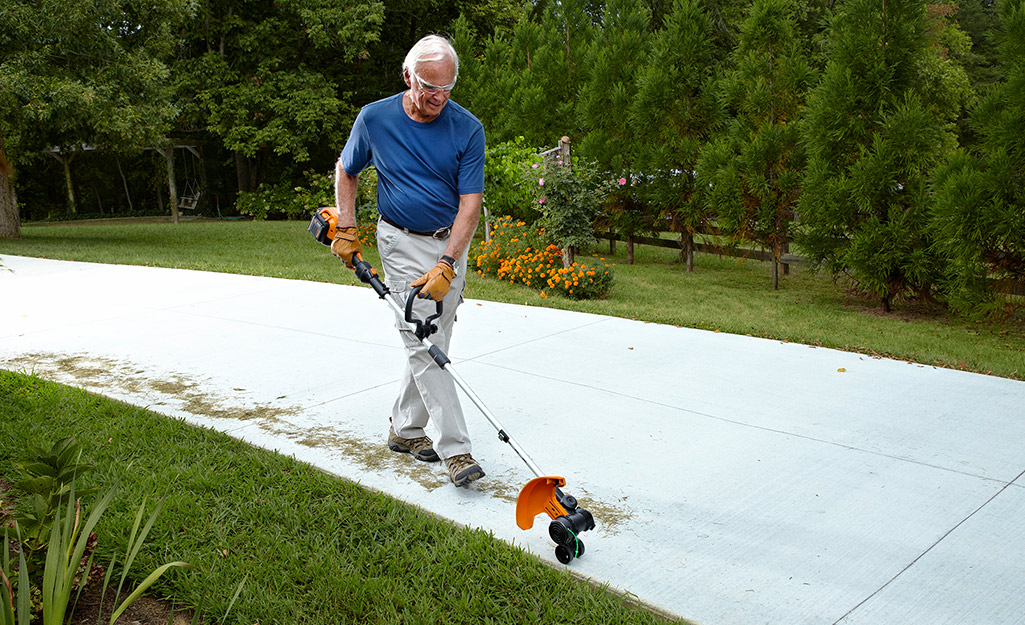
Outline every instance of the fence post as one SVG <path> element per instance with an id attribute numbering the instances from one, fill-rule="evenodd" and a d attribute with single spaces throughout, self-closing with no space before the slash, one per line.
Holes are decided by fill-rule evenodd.
<path id="1" fill-rule="evenodd" d="M 558 145 L 558 159 L 564 167 L 572 169 L 571 150 L 571 142 L 568 136 L 564 136 L 560 138 Z M 573 264 L 576 251 L 575 247 L 571 246 L 562 250 L 563 263 L 565 268 L 569 268 Z"/>
<path id="2" fill-rule="evenodd" d="M 568 136 L 564 136 L 560 138 L 558 146 L 559 148 L 559 158 L 565 166 L 572 167 L 571 154 L 571 142 Z"/>
<path id="3" fill-rule="evenodd" d="M 491 238 L 491 234 L 490 215 L 486 202 L 486 198 L 482 198 L 482 206 L 484 221 L 484 238 L 485 242 L 490 242 Z"/>

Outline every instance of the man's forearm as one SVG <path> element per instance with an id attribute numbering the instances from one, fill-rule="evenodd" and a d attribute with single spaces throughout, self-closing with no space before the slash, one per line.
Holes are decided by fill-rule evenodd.
<path id="1" fill-rule="evenodd" d="M 479 223 L 481 211 L 482 193 L 461 195 L 458 212 L 454 221 L 445 254 L 458 260 L 467 250 Z"/>
<path id="2" fill-rule="evenodd" d="M 343 169 L 340 158 L 336 164 L 335 179 L 335 195 L 336 207 L 339 213 L 339 221 L 336 228 L 356 227 L 355 206 L 358 184 L 358 176 L 351 176 Z"/>

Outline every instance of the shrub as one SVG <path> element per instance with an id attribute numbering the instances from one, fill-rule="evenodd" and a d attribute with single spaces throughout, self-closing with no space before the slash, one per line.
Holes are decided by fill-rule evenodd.
<path id="1" fill-rule="evenodd" d="M 534 163 L 527 171 L 535 196 L 536 205 L 542 216 L 537 225 L 545 230 L 547 238 L 564 250 L 591 244 L 594 240 L 594 223 L 601 213 L 613 185 L 601 181 L 595 167 L 575 158 L 572 169 L 561 162 Z"/>
<path id="2" fill-rule="evenodd" d="M 257 191 L 240 193 L 236 206 L 241 213 L 251 216 L 258 220 L 264 220 L 270 218 L 307 219 L 320 207 L 335 205 L 334 172 L 322 173 L 307 170 L 302 173 L 303 180 L 298 186 L 291 180 L 273 184 L 265 183 Z M 376 170 L 370 167 L 361 174 L 356 203 L 357 214 L 360 219 L 376 217 L 376 201 L 377 179 Z"/>
<path id="3" fill-rule="evenodd" d="M 514 140 L 502 143 L 487 149 L 487 157 L 485 163 L 485 188 L 484 199 L 490 215 L 511 215 L 517 219 L 532 221 L 538 217 L 538 213 L 532 204 L 533 190 L 524 178 L 522 172 L 531 164 L 538 161 L 538 157 L 533 149 L 524 146 L 525 141 L 523 137 L 518 137 Z"/>
<path id="4" fill-rule="evenodd" d="M 4 524 L 3 549 L 0 555 L 0 625 L 29 625 L 31 621 L 39 621 L 44 625 L 62 625 L 72 612 L 84 587 L 102 579 L 101 604 L 105 596 L 115 565 L 119 564 L 122 571 L 114 600 L 116 607 L 110 617 L 111 625 L 136 600 L 170 568 L 190 566 L 183 562 L 170 562 L 153 571 L 121 602 L 121 593 L 131 566 L 162 508 L 161 502 L 142 526 L 146 504 L 145 497 L 139 507 L 125 553 L 119 563 L 116 555 L 106 568 L 93 563 L 97 536 L 94 530 L 116 494 L 115 486 L 90 506 L 84 505 L 75 485 L 78 475 L 92 468 L 79 462 L 82 448 L 74 438 L 64 438 L 47 451 L 35 450 L 19 467 L 22 476 L 17 486 L 33 497 L 33 512 L 19 517 L 10 527 Z M 28 522 L 30 536 L 23 535 L 18 519 Z M 12 545 L 19 555 L 15 566 L 10 551 Z M 11 543 L 12 528 L 16 544 Z"/>
<path id="5" fill-rule="evenodd" d="M 300 219 L 309 217 L 317 208 L 334 205 L 334 183 L 333 174 L 327 174 L 310 171 L 305 171 L 303 184 L 296 185 L 291 180 L 272 184 L 263 184 L 257 191 L 240 193 L 235 206 L 241 214 L 249 215 L 258 220 L 272 218 Z"/>
<path id="6" fill-rule="evenodd" d="M 558 293 L 576 299 L 590 299 L 607 297 L 610 293 L 614 282 L 613 267 L 602 259 L 597 260 L 604 265 L 590 266 L 575 262 L 569 267 L 563 267 L 561 250 L 557 245 L 544 243 L 547 233 L 542 229 L 533 229 L 521 221 L 514 221 L 512 217 L 507 216 L 497 220 L 492 230 L 490 240 L 479 242 L 471 252 L 479 275 L 493 277 L 515 284 L 519 283 L 541 290 L 543 296 L 547 297 L 549 293 Z"/>
<path id="7" fill-rule="evenodd" d="M 258 220 L 277 218 L 307 220 L 321 207 L 335 205 L 334 175 L 304 171 L 305 183 L 299 186 L 289 183 L 265 184 L 256 192 L 240 193 L 236 205 L 239 211 Z M 356 211 L 360 241 L 365 246 L 373 246 L 376 240 L 376 222 L 377 216 L 376 201 L 377 179 L 376 171 L 372 166 L 361 174 L 356 203 Z"/>

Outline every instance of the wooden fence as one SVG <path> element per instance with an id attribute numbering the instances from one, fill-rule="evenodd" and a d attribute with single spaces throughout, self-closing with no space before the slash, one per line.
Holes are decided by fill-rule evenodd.
<path id="1" fill-rule="evenodd" d="M 694 247 L 695 251 L 712 254 L 771 262 L 774 258 L 770 251 L 715 245 L 695 242 Z M 611 242 L 632 240 L 634 244 L 650 245 L 673 249 L 683 250 L 683 244 L 680 240 L 672 239 L 665 239 L 647 236 L 635 236 L 627 238 L 611 231 L 597 234 L 598 238 L 607 239 Z M 781 258 L 781 262 L 786 272 L 788 265 L 804 263 L 808 260 L 786 252 Z"/>

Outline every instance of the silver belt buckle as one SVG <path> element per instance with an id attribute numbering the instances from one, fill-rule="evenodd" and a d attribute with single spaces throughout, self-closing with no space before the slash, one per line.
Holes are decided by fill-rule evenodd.
<path id="1" fill-rule="evenodd" d="M 441 240 L 445 239 L 449 237 L 451 232 L 451 227 L 444 227 L 437 230 L 431 235 L 433 239 Z"/>

